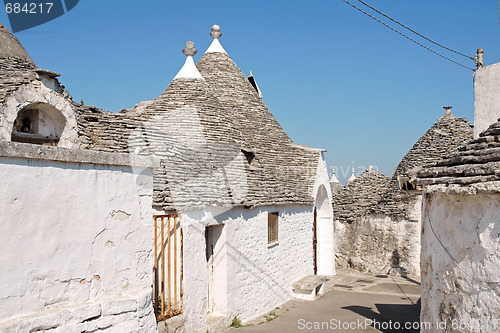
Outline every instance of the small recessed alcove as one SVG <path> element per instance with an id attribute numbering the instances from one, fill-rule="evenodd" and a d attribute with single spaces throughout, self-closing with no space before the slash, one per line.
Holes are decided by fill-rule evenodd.
<path id="1" fill-rule="evenodd" d="M 66 124 L 66 119 L 62 113 L 54 107 L 48 104 L 37 102 L 28 105 L 18 112 L 17 117 L 14 123 L 10 141 L 52 146 L 57 146 Z"/>

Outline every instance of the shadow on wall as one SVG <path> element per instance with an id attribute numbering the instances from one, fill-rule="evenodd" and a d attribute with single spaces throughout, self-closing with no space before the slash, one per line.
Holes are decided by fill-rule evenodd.
<path id="1" fill-rule="evenodd" d="M 415 333 L 421 331 L 417 328 L 404 329 L 406 323 L 415 323 L 417 326 L 420 320 L 421 299 L 419 299 L 416 304 L 375 304 L 378 311 L 378 313 L 374 311 L 371 307 L 353 305 L 342 308 L 356 313 L 376 323 L 376 324 L 369 325 L 384 333 L 391 333 L 404 332 Z M 394 323 L 400 323 L 400 329 L 396 329 L 398 325 Z"/>

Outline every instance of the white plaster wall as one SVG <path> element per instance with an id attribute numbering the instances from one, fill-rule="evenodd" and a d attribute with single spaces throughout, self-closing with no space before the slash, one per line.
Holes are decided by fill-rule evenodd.
<path id="1" fill-rule="evenodd" d="M 316 211 L 317 215 L 316 222 L 317 252 L 317 275 L 335 275 L 334 247 L 334 233 L 333 212 L 331 200 L 331 197 L 329 197 L 325 186 L 319 186 L 316 202 Z"/>
<path id="2" fill-rule="evenodd" d="M 469 195 L 437 192 L 429 193 L 425 200 L 423 207 L 421 268 L 422 276 L 422 301 L 421 320 L 433 324 L 430 328 L 421 330 L 426 332 L 500 332 L 500 324 L 500 192 L 497 187 L 496 193 L 488 193 Z"/>
<path id="3" fill-rule="evenodd" d="M 23 86 L 6 99 L 5 105 L 0 105 L 0 140 L 5 141 L 11 141 L 11 137 L 12 131 L 18 112 L 27 106 L 34 103 L 45 103 L 59 110 L 66 119 L 66 122 L 59 141 L 58 146 L 67 148 L 78 147 L 77 121 L 72 107 L 69 101 L 70 96 L 64 96 L 56 91 L 56 87 L 54 83 L 49 84 L 45 78 L 44 81 L 35 81 L 28 85 Z"/>
<path id="4" fill-rule="evenodd" d="M 152 169 L 133 170 L 129 167 L 102 166 L 48 161 L 0 158 L 0 265 L 2 269 L 0 283 L 0 332 L 13 332 L 45 330 L 52 332 L 91 331 L 95 329 L 106 329 L 117 332 L 156 332 L 156 325 L 151 301 L 153 228 L 151 215 L 152 195 Z"/>
<path id="5" fill-rule="evenodd" d="M 220 296 L 222 306 L 227 312 L 216 311 L 215 315 L 224 316 L 222 321 L 223 327 L 227 327 L 235 316 L 245 322 L 267 312 L 293 298 L 292 283 L 306 276 L 313 274 L 313 206 L 270 206 L 251 209 L 210 207 L 203 210 L 182 212 L 184 249 L 183 284 L 184 298 L 182 315 L 170 318 L 167 322 L 168 327 L 186 332 L 206 332 L 209 309 L 208 291 L 209 285 L 209 271 L 207 265 L 205 231 L 208 225 L 223 225 L 222 240 L 227 240 L 220 264 L 225 266 L 218 272 L 226 272 L 226 277 L 217 277 L 214 281 L 221 281 L 218 286 L 219 293 L 225 291 L 226 295 Z M 334 239 L 333 212 L 331 205 L 331 192 L 325 160 L 321 153 L 318 162 L 318 166 L 312 193 L 312 200 L 318 208 L 318 238 L 323 245 L 320 252 L 324 262 L 322 274 L 335 274 L 333 243 Z M 268 246 L 268 212 L 279 212 L 279 244 Z M 208 327 L 210 331 L 218 331 L 220 327 Z M 158 209 L 158 214 L 165 213 Z"/>
<path id="6" fill-rule="evenodd" d="M 480 133 L 487 129 L 491 124 L 497 121 L 500 117 L 500 63 L 495 64 L 480 68 L 474 73 L 475 108 L 474 115 L 474 138 L 478 138 Z"/>
<path id="7" fill-rule="evenodd" d="M 262 207 L 250 210 L 237 207 L 226 213 L 222 209 L 218 215 L 216 209 L 183 213 L 184 238 L 184 332 L 206 332 L 208 277 L 205 249 L 205 226 L 223 223 L 226 240 L 227 306 L 225 325 L 229 325 L 232 318 L 236 316 L 244 322 L 268 311 L 292 298 L 292 283 L 305 276 L 313 274 L 312 233 L 313 212 L 311 206 L 282 206 L 278 207 Z M 279 244 L 269 247 L 267 241 L 268 212 L 279 212 Z"/>
<path id="8" fill-rule="evenodd" d="M 323 185 L 325 187 L 327 194 L 330 199 L 329 201 L 331 207 L 332 196 L 327 166 L 326 161 L 322 152 L 319 158 L 318 163 L 312 195 L 314 201 L 316 200 L 319 188 Z M 333 213 L 333 207 L 332 209 L 332 215 Z"/>
<path id="9" fill-rule="evenodd" d="M 43 136 L 50 137 L 59 137 L 64 131 L 66 120 L 64 116 L 58 110 L 54 109 L 44 108 L 45 104 L 40 104 L 41 108 L 39 114 L 39 125 L 38 134 Z"/>
<path id="10" fill-rule="evenodd" d="M 335 275 L 335 234 L 333 215 L 332 198 L 331 187 L 329 181 L 329 177 L 326 162 L 322 152 L 318 162 L 318 163 L 313 192 L 313 196 L 317 213 L 317 275 Z"/>
<path id="11" fill-rule="evenodd" d="M 420 228 L 421 196 L 410 211 L 411 219 L 404 219 L 396 217 L 380 215 L 366 215 L 351 223 L 336 220 L 335 225 L 336 251 L 336 259 L 337 267 L 352 267 L 362 271 L 366 271 L 383 274 L 390 273 L 416 275 L 420 274 Z M 394 258 L 399 256 L 399 265 L 395 266 Z"/>

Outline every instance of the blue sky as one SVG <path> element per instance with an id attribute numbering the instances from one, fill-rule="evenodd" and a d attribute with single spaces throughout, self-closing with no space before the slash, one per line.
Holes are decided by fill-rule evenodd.
<path id="1" fill-rule="evenodd" d="M 472 71 L 453 64 L 412 43 L 355 10 L 341 0 L 317 1 L 127 1 L 108 1 L 82 0 L 71 12 L 51 22 L 16 34 L 37 65 L 61 73 L 60 79 L 75 99 L 111 111 L 132 107 L 140 101 L 156 98 L 168 85 L 186 59 L 181 51 L 186 40 L 192 40 L 199 51 L 194 60 L 199 59 L 211 42 L 210 29 L 213 24 L 220 24 L 223 35 L 220 40 L 225 49 L 246 75 L 251 69 L 262 91 L 264 101 L 293 140 L 298 143 L 327 149 L 326 157 L 329 167 L 336 167 L 339 179 L 344 183 L 353 165 L 358 173 L 371 164 L 390 177 L 400 160 L 422 134 L 444 113 L 443 105 L 453 105 L 453 114 L 473 121 L 474 100 Z M 473 57 L 477 48 L 484 48 L 486 66 L 500 61 L 500 33 L 498 0 L 366 0 L 369 4 L 434 40 Z M 425 43 L 443 54 L 472 67 L 474 62 Z M 0 21 L 10 28 L 5 12 L 1 10 Z M 349 0 L 357 5 L 362 6 L 357 0 Z"/>

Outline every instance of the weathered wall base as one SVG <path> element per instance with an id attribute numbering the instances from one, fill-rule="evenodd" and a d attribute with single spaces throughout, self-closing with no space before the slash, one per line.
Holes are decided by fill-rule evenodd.
<path id="1" fill-rule="evenodd" d="M 408 220 L 396 217 L 376 215 L 365 215 L 351 223 L 335 220 L 336 265 L 340 268 L 351 267 L 359 270 L 383 274 L 412 275 L 418 275 L 420 271 L 420 223 L 416 220 Z M 419 218 L 421 201 L 419 200 L 415 203 L 412 214 Z"/>
<path id="2" fill-rule="evenodd" d="M 4 322 L 0 322 L 0 332 L 5 333 L 34 332 L 54 333 L 91 332 L 101 331 L 112 332 L 143 333 L 141 332 L 156 332 L 156 327 L 155 318 L 151 304 L 151 297 L 152 293 L 151 289 L 146 289 L 135 293 L 130 293 L 126 296 L 118 296 L 106 299 L 103 299 L 98 302 L 90 302 L 60 307 L 50 310 L 39 312 L 33 315 L 20 317 Z"/>
<path id="3" fill-rule="evenodd" d="M 422 276 L 422 302 L 421 321 L 433 325 L 420 332 L 500 332 L 500 246 L 500 185 L 494 191 L 469 193 L 455 193 L 444 191 L 445 186 L 439 185 L 429 188 L 423 207 L 421 268 Z"/>

